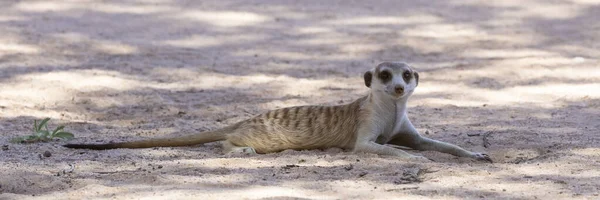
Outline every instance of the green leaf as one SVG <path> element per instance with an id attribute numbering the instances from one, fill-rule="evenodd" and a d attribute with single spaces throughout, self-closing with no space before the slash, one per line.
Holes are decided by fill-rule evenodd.
<path id="1" fill-rule="evenodd" d="M 49 123 L 47 122 L 50 121 L 50 117 L 47 117 L 43 120 L 42 120 L 38 126 L 38 128 L 43 127 L 44 127 L 44 124 L 47 128 L 48 126 L 49 125 L 45 123 Z"/>
<path id="2" fill-rule="evenodd" d="M 30 136 L 25 136 L 25 139 L 28 140 L 37 140 L 38 138 L 39 137 L 32 135 L 28 135 Z"/>
<path id="3" fill-rule="evenodd" d="M 40 138 L 34 135 L 31 135 L 22 137 L 23 139 L 22 143 L 23 142 L 27 142 L 29 143 L 31 142 L 35 142 L 40 140 Z"/>
<path id="4" fill-rule="evenodd" d="M 26 136 L 22 136 L 13 138 L 10 141 L 14 143 L 27 143 L 40 142 L 40 141 L 44 142 L 49 141 L 56 137 L 63 139 L 69 139 L 74 138 L 73 133 L 62 131 L 66 127 L 62 125 L 55 128 L 51 132 L 48 126 L 48 122 L 52 119 L 50 118 L 45 118 L 38 123 L 38 120 L 34 120 L 34 134 Z"/>
<path id="5" fill-rule="evenodd" d="M 52 133 L 52 135 L 53 135 L 62 130 L 66 127 L 64 126 L 60 126 L 56 128 Z"/>
<path id="6" fill-rule="evenodd" d="M 61 131 L 62 132 L 59 132 L 53 135 L 53 137 L 56 137 L 64 139 L 69 139 L 74 138 L 74 135 L 73 134 L 69 132 L 65 132 Z"/>
<path id="7" fill-rule="evenodd" d="M 41 130 L 37 132 L 35 136 L 39 138 L 39 139 L 43 139 L 48 138 L 48 137 L 50 134 L 50 132 L 46 130 Z"/>

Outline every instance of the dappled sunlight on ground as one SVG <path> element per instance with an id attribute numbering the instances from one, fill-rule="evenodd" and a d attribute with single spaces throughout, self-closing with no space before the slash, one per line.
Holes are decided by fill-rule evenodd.
<path id="1" fill-rule="evenodd" d="M 179 19 L 184 19 L 198 21 L 212 25 L 217 26 L 227 27 L 250 26 L 256 25 L 271 20 L 267 17 L 262 15 L 249 12 L 242 12 L 226 11 L 220 12 L 198 11 L 185 11 L 172 17 Z"/>
<path id="2" fill-rule="evenodd" d="M 381 199 L 393 197 L 405 199 L 513 199 L 598 198 L 600 178 L 596 172 L 600 164 L 600 59 L 600 1 L 591 0 L 527 1 L 279 1 L 237 0 L 205 1 L 127 0 L 121 1 L 0 1 L 0 147 L 0 198 L 16 199 L 89 198 L 108 198 L 125 199 L 151 197 L 170 199 L 218 199 L 229 198 L 270 199 L 289 198 L 312 199 Z M 223 127 L 275 108 L 314 104 L 328 105 L 348 103 L 367 93 L 362 77 L 364 72 L 382 61 L 410 62 L 420 74 L 419 85 L 409 103 L 411 120 L 423 135 L 490 154 L 496 163 L 482 163 L 432 152 L 411 152 L 433 158 L 433 163 L 416 163 L 395 158 L 337 150 L 291 151 L 265 155 L 223 155 L 217 143 L 193 147 L 98 151 L 72 150 L 61 147 L 62 141 L 31 144 L 8 144 L 11 137 L 29 134 L 33 120 L 52 117 L 51 128 L 63 124 L 76 135 L 75 142 L 111 142 L 189 134 Z M 51 152 L 53 156 L 43 157 L 45 151 Z"/>

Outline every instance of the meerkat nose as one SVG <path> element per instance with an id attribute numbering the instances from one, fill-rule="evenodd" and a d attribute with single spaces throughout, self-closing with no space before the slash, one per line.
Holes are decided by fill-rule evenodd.
<path id="1" fill-rule="evenodd" d="M 395 86 L 395 92 L 398 94 L 402 94 L 404 91 L 404 87 L 402 86 Z"/>

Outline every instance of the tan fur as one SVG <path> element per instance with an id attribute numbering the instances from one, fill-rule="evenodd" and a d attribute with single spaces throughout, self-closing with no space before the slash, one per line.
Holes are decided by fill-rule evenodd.
<path id="1" fill-rule="evenodd" d="M 277 152 L 288 149 L 302 150 L 307 149 L 323 149 L 335 147 L 354 151 L 421 159 L 425 160 L 426 158 L 409 154 L 403 150 L 385 145 L 387 143 L 409 147 L 420 150 L 433 150 L 448 153 L 459 156 L 491 161 L 487 155 L 468 151 L 454 145 L 434 140 L 420 136 L 408 119 L 406 112 L 406 102 L 418 84 L 418 73 L 406 64 L 397 62 L 385 62 L 380 64 L 375 68 L 365 73 L 365 85 L 370 88 L 370 93 L 366 96 L 348 104 L 335 106 L 305 106 L 284 108 L 270 111 L 219 130 L 203 132 L 198 134 L 174 138 L 154 139 L 141 141 L 105 144 L 68 144 L 64 147 L 95 149 L 138 148 L 178 146 L 186 146 L 218 141 L 224 141 L 225 150 L 229 152 L 268 153 Z"/>

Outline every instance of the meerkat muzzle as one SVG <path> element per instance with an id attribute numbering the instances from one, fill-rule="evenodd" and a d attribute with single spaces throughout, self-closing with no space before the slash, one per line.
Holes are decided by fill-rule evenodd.
<path id="1" fill-rule="evenodd" d="M 402 86 L 395 86 L 395 93 L 398 95 L 403 95 L 404 91 L 404 87 Z"/>

